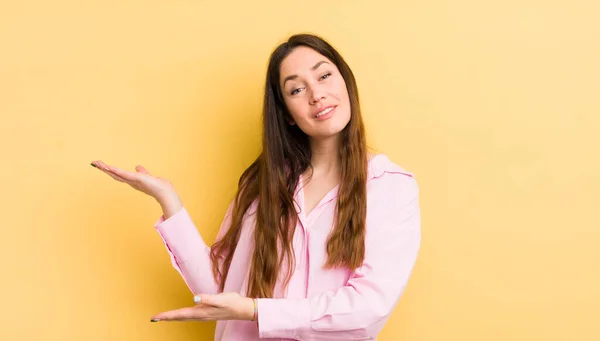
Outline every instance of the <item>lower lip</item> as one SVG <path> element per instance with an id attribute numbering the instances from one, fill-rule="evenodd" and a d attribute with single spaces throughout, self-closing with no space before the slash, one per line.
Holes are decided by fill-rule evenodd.
<path id="1" fill-rule="evenodd" d="M 317 120 L 325 120 L 331 117 L 337 108 L 338 107 L 334 107 L 334 108 L 327 113 L 328 114 L 322 115 L 321 116 L 314 118 Z"/>

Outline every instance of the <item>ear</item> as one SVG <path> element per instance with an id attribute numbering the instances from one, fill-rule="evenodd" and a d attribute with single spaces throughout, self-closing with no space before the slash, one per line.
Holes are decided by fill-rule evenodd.
<path id="1" fill-rule="evenodd" d="M 293 126 L 294 125 L 296 124 L 294 120 L 290 119 L 288 119 L 288 124 Z"/>

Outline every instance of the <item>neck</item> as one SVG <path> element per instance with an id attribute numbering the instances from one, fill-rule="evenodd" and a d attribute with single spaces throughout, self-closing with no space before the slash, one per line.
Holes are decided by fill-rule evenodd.
<path id="1" fill-rule="evenodd" d="M 339 177 L 340 173 L 340 163 L 341 161 L 340 154 L 341 134 L 324 139 L 311 139 L 310 143 L 311 145 L 312 157 L 311 162 L 313 169 L 313 176 L 315 175 L 319 177 L 324 176 L 330 176 Z"/>

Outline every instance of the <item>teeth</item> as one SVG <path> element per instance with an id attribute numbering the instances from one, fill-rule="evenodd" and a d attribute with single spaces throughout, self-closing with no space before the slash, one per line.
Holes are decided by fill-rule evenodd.
<path id="1" fill-rule="evenodd" d="M 326 109 L 317 114 L 317 118 L 328 113 L 332 110 L 333 110 L 333 107 L 330 107 Z"/>

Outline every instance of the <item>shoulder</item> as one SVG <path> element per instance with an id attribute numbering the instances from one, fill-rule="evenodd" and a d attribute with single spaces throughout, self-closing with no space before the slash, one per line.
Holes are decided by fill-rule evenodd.
<path id="1" fill-rule="evenodd" d="M 370 204 L 387 202 L 392 201 L 397 203 L 401 202 L 405 203 L 415 199 L 418 195 L 419 191 L 416 179 L 415 174 L 409 171 L 390 160 L 388 156 L 384 154 L 375 154 L 369 161 L 367 180 L 367 197 Z"/>
<path id="2" fill-rule="evenodd" d="M 385 154 L 374 154 L 370 159 L 368 165 L 367 181 L 380 178 L 386 174 L 396 175 L 397 178 L 406 180 L 415 178 L 414 174 L 395 163 Z"/>

